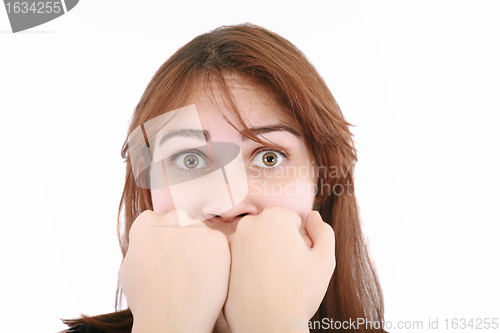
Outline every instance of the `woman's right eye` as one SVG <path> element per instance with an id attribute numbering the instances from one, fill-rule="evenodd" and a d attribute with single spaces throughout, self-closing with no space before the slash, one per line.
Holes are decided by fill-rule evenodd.
<path id="1" fill-rule="evenodd" d="M 184 170 L 195 170 L 208 168 L 210 165 L 202 155 L 194 152 L 187 152 L 185 153 L 181 153 L 174 157 L 174 162 L 176 166 Z"/>

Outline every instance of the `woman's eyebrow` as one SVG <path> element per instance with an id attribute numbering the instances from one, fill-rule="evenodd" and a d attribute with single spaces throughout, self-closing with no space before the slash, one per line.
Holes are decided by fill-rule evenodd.
<path id="1" fill-rule="evenodd" d="M 268 125 L 259 127 L 249 128 L 250 131 L 255 135 L 261 135 L 272 132 L 281 131 L 285 131 L 290 133 L 300 138 L 301 134 L 294 129 L 289 126 L 282 124 L 277 124 L 273 125 Z M 243 137 L 243 140 L 248 139 L 245 137 Z"/>
<path id="2" fill-rule="evenodd" d="M 167 133 L 162 137 L 159 143 L 159 145 L 161 145 L 168 140 L 174 137 L 185 137 L 194 138 L 199 140 L 208 142 L 210 139 L 210 134 L 207 130 L 191 129 L 181 129 L 176 131 Z"/>

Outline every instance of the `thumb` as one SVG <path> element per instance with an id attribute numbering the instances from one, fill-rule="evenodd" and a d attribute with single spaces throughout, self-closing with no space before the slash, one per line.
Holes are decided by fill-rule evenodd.
<path id="1" fill-rule="evenodd" d="M 304 227 L 304 225 L 303 224 L 299 230 L 299 232 L 303 239 L 305 244 L 308 248 L 312 248 L 312 242 Z"/>
<path id="2" fill-rule="evenodd" d="M 305 222 L 305 229 L 308 235 L 312 242 L 312 249 L 323 250 L 334 250 L 335 246 L 335 239 L 334 232 L 331 226 L 323 221 L 321 216 L 318 211 L 310 211 L 306 217 Z"/>

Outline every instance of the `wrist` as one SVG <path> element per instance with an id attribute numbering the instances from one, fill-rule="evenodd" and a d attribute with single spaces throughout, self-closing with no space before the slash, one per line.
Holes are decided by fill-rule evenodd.
<path id="1" fill-rule="evenodd" d="M 151 333 L 155 332 L 162 333 L 169 333 L 167 320 L 163 320 L 158 316 L 141 316 L 133 315 L 133 323 L 131 333 Z"/>
<path id="2" fill-rule="evenodd" d="M 193 332 L 206 333 L 212 333 L 215 323 L 209 323 L 203 318 L 191 318 L 179 316 L 167 318 L 166 316 L 156 315 L 149 315 L 151 314 L 143 316 L 134 316 L 133 324 L 131 333 L 189 333 Z"/>
<path id="3" fill-rule="evenodd" d="M 228 322 L 230 328 L 232 333 L 253 333 L 257 332 L 262 333 L 309 333 L 309 324 L 308 320 L 297 319 L 296 317 L 282 317 L 276 316 L 274 317 L 246 316 L 246 318 L 234 318 L 232 322 Z"/>

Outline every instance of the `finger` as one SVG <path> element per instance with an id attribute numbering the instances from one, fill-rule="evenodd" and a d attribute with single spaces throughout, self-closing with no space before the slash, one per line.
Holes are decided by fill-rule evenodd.
<path id="1" fill-rule="evenodd" d="M 315 211 L 311 211 L 306 217 L 305 224 L 305 230 L 308 236 L 312 242 L 312 248 L 322 251 L 328 251 L 334 249 L 335 243 L 335 239 L 333 229 L 328 224 L 323 221 L 319 212 Z"/>
<path id="2" fill-rule="evenodd" d="M 231 331 L 228 325 L 224 315 L 223 311 L 221 311 L 215 325 L 217 329 L 217 332 L 224 333 L 231 333 Z"/>
<path id="3" fill-rule="evenodd" d="M 301 228 L 300 226 L 299 232 L 303 239 L 305 244 L 308 248 L 312 248 L 312 242 L 306 230 L 305 231 L 304 223 L 302 223 Z"/>
<path id="4" fill-rule="evenodd" d="M 165 214 L 158 214 L 152 211 L 146 211 L 142 213 L 148 221 L 148 225 L 154 227 L 205 227 L 206 225 L 199 220 L 190 218 L 185 210 L 176 210 L 174 209 Z"/>
<path id="5" fill-rule="evenodd" d="M 304 230 L 304 234 L 302 234 L 302 237 L 306 246 L 309 248 L 312 248 L 312 241 L 310 237 L 309 237 L 305 231 L 305 228 Z"/>

